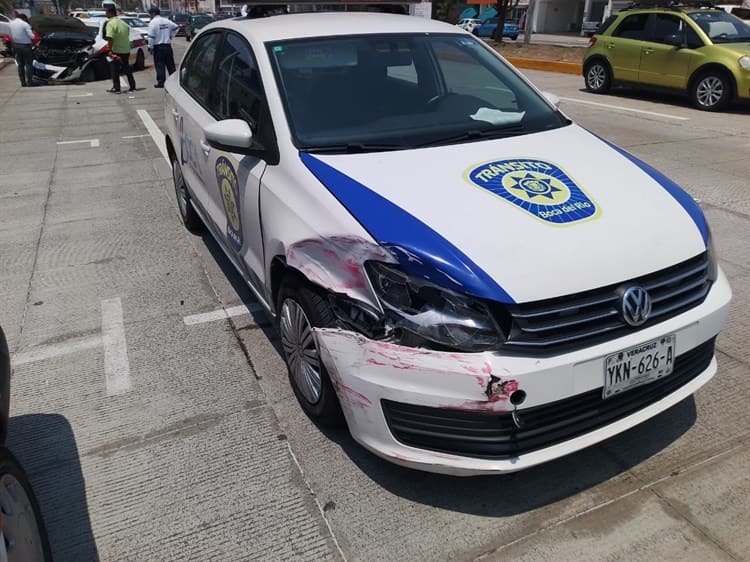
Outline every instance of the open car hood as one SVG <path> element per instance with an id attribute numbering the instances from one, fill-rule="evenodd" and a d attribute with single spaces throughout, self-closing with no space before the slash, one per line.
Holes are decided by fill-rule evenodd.
<path id="1" fill-rule="evenodd" d="M 36 16 L 30 19 L 30 23 L 33 29 L 39 33 L 44 38 L 58 36 L 56 37 L 84 38 L 93 41 L 86 25 L 82 23 L 79 19 L 65 16 L 50 15 L 48 16 Z"/>

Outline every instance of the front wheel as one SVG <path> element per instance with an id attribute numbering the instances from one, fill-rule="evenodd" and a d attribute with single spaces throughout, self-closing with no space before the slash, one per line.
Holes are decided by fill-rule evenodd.
<path id="1" fill-rule="evenodd" d="M 518 35 L 516 35 L 509 37 L 512 39 L 510 40 L 516 41 L 518 37 Z"/>
<path id="2" fill-rule="evenodd" d="M 597 60 L 587 64 L 584 70 L 585 87 L 589 91 L 595 93 L 605 93 L 611 88 L 611 72 L 608 65 L 601 61 Z"/>
<path id="3" fill-rule="evenodd" d="M 201 219 L 193 207 L 190 201 L 190 196 L 176 155 L 172 157 L 172 170 L 173 180 L 180 216 L 185 227 L 192 232 L 200 230 L 202 226 Z"/>
<path id="4" fill-rule="evenodd" d="M 699 77 L 693 82 L 690 94 L 692 103 L 696 108 L 707 111 L 715 111 L 721 109 L 729 102 L 731 94 L 731 88 L 729 80 L 720 72 L 710 71 Z"/>
<path id="5" fill-rule="evenodd" d="M 0 447 L 0 510 L 2 514 L 0 521 L 0 560 L 11 562 L 48 562 L 52 560 L 51 550 L 40 507 L 27 476 L 20 465 L 7 448 Z"/>
<path id="6" fill-rule="evenodd" d="M 280 336 L 290 382 L 295 395 L 303 409 L 312 419 L 325 426 L 337 427 L 343 425 L 343 416 L 337 396 L 323 362 L 313 329 L 317 327 L 326 327 L 334 325 L 334 318 L 329 305 L 322 295 L 297 276 L 290 276 L 283 283 L 277 299 L 277 326 Z"/>

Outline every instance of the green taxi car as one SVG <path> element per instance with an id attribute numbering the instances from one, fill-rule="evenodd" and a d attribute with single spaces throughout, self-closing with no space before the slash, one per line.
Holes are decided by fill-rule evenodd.
<path id="1" fill-rule="evenodd" d="M 584 56 L 583 73 L 586 90 L 597 93 L 605 93 L 616 83 L 687 92 L 692 102 L 698 109 L 711 111 L 721 109 L 733 100 L 750 99 L 750 25 L 720 9 L 706 7 L 672 6 L 668 7 L 632 8 L 622 11 L 605 22 L 600 29 L 601 33 L 593 36 Z"/>

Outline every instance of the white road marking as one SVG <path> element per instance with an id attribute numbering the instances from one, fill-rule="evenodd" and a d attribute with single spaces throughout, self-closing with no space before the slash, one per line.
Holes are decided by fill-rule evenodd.
<path id="1" fill-rule="evenodd" d="M 691 120 L 690 118 L 668 114 L 620 106 L 607 104 L 574 98 L 560 97 L 561 100 L 573 103 L 576 103 L 611 109 L 619 111 L 631 112 L 665 118 L 683 121 Z"/>
<path id="2" fill-rule="evenodd" d="M 137 112 L 157 147 L 167 162 L 170 163 L 165 141 L 165 137 L 146 110 L 142 109 L 138 109 Z"/>
<path id="3" fill-rule="evenodd" d="M 129 84 L 125 76 L 120 76 L 120 80 L 121 88 L 122 90 L 126 90 L 129 88 Z"/>
<path id="4" fill-rule="evenodd" d="M 124 136 L 121 138 L 126 139 L 133 139 L 138 138 L 149 137 L 152 135 L 148 134 L 143 134 L 139 135 L 134 135 Z"/>
<path id="5" fill-rule="evenodd" d="M 91 147 L 99 147 L 100 143 L 99 139 L 82 139 L 84 140 L 62 141 L 58 141 L 57 144 L 60 145 L 64 145 L 84 143 L 89 143 Z"/>
<path id="6" fill-rule="evenodd" d="M 214 321 L 225 319 L 231 317 L 243 315 L 261 311 L 264 310 L 262 306 L 258 304 L 251 304 L 249 307 L 244 305 L 237 306 L 188 316 L 184 317 L 183 320 L 186 325 L 194 325 Z"/>
<path id="7" fill-rule="evenodd" d="M 89 93 L 71 95 L 67 97 L 73 98 L 76 98 L 89 97 L 93 96 L 93 93 L 91 92 L 87 92 Z"/>
<path id="8" fill-rule="evenodd" d="M 124 394 L 130 390 L 131 386 L 129 365 L 123 320 L 122 306 L 120 298 L 101 300 L 102 314 L 102 341 L 104 349 L 104 363 L 106 390 L 108 396 Z"/>
<path id="9" fill-rule="evenodd" d="M 102 344 L 102 337 L 98 335 L 70 341 L 36 347 L 27 351 L 17 353 L 13 355 L 12 363 L 17 366 L 33 362 L 40 361 L 81 351 L 100 347 Z"/>

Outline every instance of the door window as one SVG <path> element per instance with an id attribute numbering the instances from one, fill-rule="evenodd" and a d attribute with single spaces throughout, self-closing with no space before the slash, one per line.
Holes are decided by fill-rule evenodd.
<path id="1" fill-rule="evenodd" d="M 246 121 L 255 133 L 260 119 L 264 96 L 262 85 L 255 59 L 248 45 L 239 36 L 229 33 L 220 53 L 215 79 L 216 86 L 211 102 L 211 110 L 216 116 L 218 120 L 229 119 L 241 119 Z"/>
<path id="2" fill-rule="evenodd" d="M 670 35 L 682 35 L 684 28 L 682 20 L 678 17 L 673 15 L 656 13 L 658 14 L 653 14 L 652 26 L 650 34 L 650 40 L 659 43 L 667 43 L 666 38 Z"/>
<path id="3" fill-rule="evenodd" d="M 635 14 L 626 17 L 620 24 L 614 32 L 612 36 L 629 39 L 642 40 L 646 39 L 646 24 L 648 20 L 648 14 Z"/>
<path id="4" fill-rule="evenodd" d="M 180 72 L 181 84 L 197 101 L 206 107 L 210 107 L 210 100 L 212 80 L 212 70 L 222 35 L 221 33 L 211 33 L 197 38 Z"/>

